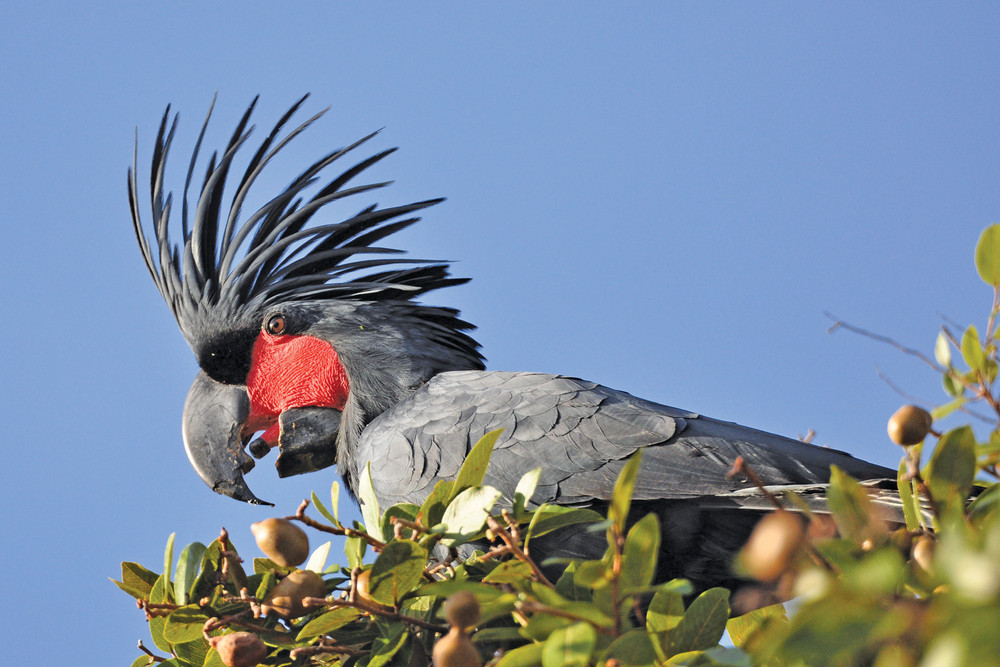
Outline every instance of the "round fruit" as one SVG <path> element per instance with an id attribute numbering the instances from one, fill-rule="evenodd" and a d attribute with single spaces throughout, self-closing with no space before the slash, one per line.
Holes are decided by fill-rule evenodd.
<path id="1" fill-rule="evenodd" d="M 293 567 L 302 564 L 309 555 L 309 545 L 308 538 L 304 531 L 286 519 L 270 518 L 251 525 L 251 530 L 261 551 L 269 558 L 282 567 Z"/>
<path id="2" fill-rule="evenodd" d="M 267 647 L 257 635 L 249 632 L 235 632 L 210 638 L 210 644 L 218 653 L 223 663 L 229 667 L 255 667 L 267 657 Z"/>
<path id="3" fill-rule="evenodd" d="M 932 424 L 932 417 L 925 409 L 914 405 L 904 405 L 895 412 L 888 421 L 887 430 L 890 439 L 897 444 L 904 446 L 911 446 L 922 442 L 930 431 Z"/>
<path id="4" fill-rule="evenodd" d="M 466 634 L 456 626 L 452 626 L 451 630 L 436 642 L 433 649 L 433 664 L 437 667 L 481 667 L 482 662 L 472 642 Z"/>
<path id="5" fill-rule="evenodd" d="M 444 604 L 444 611 L 445 617 L 451 626 L 463 630 L 478 624 L 480 615 L 479 603 L 473 594 L 467 591 L 459 591 L 448 597 Z"/>
<path id="6" fill-rule="evenodd" d="M 912 559 L 921 570 L 927 573 L 933 573 L 934 539 L 926 535 L 917 539 L 913 546 L 911 555 Z"/>
<path id="7" fill-rule="evenodd" d="M 309 597 L 326 597 L 326 585 L 320 576 L 314 572 L 310 571 L 297 570 L 289 574 L 270 589 L 261 605 L 262 612 L 266 615 L 275 614 L 287 619 L 299 618 L 314 609 L 304 606 L 303 599 Z"/>
<path id="8" fill-rule="evenodd" d="M 760 581 L 769 582 L 777 580 L 788 568 L 795 553 L 803 541 L 804 531 L 802 519 L 788 511 L 778 510 L 763 517 L 757 524 L 739 556 L 739 563 L 749 575 Z"/>

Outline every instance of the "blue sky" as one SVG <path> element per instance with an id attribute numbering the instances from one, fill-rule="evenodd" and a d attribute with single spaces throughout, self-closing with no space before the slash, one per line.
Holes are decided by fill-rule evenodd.
<path id="1" fill-rule="evenodd" d="M 458 260 L 455 271 L 475 280 L 427 300 L 463 309 L 494 369 L 552 371 L 584 377 L 661 402 L 793 436 L 815 429 L 818 441 L 891 466 L 898 456 L 885 434 L 885 420 L 903 400 L 876 376 L 876 366 L 909 392 L 930 402 L 943 399 L 938 378 L 914 360 L 859 336 L 827 333 L 825 310 L 929 352 L 943 316 L 963 325 L 984 321 L 991 294 L 976 278 L 971 251 L 982 227 L 1000 218 L 1000 10 L 993 4 L 785 3 L 418 3 L 116 3 L 36 2 L 7 6 L 0 78 L 2 229 L 0 275 L 6 337 L 0 363 L 8 439 L 0 487 L 5 512 L 0 584 L 6 595 L 0 631 L 8 664 L 130 664 L 147 628 L 129 598 L 108 582 L 124 559 L 159 568 L 166 537 L 176 530 L 178 543 L 211 540 L 224 525 L 247 557 L 256 555 L 248 525 L 273 513 L 212 494 L 189 467 L 180 444 L 180 407 L 197 366 L 143 267 L 130 229 L 125 186 L 136 130 L 144 175 L 160 115 L 168 102 L 182 114 L 170 188 L 182 188 L 185 158 L 213 94 L 220 93 L 208 145 L 218 146 L 254 95 L 261 93 L 257 136 L 301 94 L 312 92 L 306 111 L 331 110 L 262 181 L 261 198 L 278 189 L 323 152 L 383 127 L 372 148 L 401 147 L 375 175 L 397 181 L 378 201 L 386 205 L 442 195 L 449 198 L 396 241 L 419 256 Z M 312 489 L 325 496 L 334 471 L 279 481 L 266 463 L 248 477 L 253 489 L 288 515 Z"/>

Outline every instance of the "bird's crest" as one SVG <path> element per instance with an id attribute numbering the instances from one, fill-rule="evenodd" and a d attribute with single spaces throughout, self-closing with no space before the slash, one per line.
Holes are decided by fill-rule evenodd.
<path id="1" fill-rule="evenodd" d="M 434 289 L 464 283 L 469 279 L 449 277 L 447 262 L 398 257 L 402 251 L 374 244 L 420 220 L 411 214 L 443 200 L 433 199 L 384 209 L 372 203 L 344 221 L 308 226 L 314 215 L 327 204 L 383 187 L 389 182 L 350 185 L 355 177 L 396 150 L 385 150 L 348 167 L 309 197 L 305 191 L 320 180 L 325 169 L 374 136 L 376 132 L 319 159 L 253 214 L 241 220 L 241 210 L 252 185 L 277 152 L 325 113 L 325 109 L 283 135 L 283 129 L 309 95 L 296 102 L 281 118 L 253 154 L 226 209 L 223 194 L 236 155 L 247 142 L 254 128 L 249 123 L 258 98 L 248 106 L 222 154 L 211 154 L 199 195 L 190 215 L 188 196 L 200 149 L 212 111 L 210 107 L 188 166 L 182 201 L 181 219 L 182 243 L 170 242 L 170 216 L 173 205 L 172 193 L 165 194 L 164 181 L 167 159 L 177 125 L 177 114 L 171 121 L 169 105 L 163 115 L 151 161 L 150 189 L 155 247 L 147 241 L 139 211 L 137 151 L 128 175 L 129 199 L 134 228 L 147 268 L 192 348 L 221 328 L 256 316 L 275 303 L 330 300 L 407 301 Z M 472 329 L 451 309 L 433 309 L 439 318 L 446 311 L 455 331 Z"/>

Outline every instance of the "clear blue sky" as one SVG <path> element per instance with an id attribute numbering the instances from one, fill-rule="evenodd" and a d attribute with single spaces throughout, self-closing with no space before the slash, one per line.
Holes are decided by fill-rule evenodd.
<path id="1" fill-rule="evenodd" d="M 180 189 L 186 152 L 215 91 L 219 92 L 212 143 L 220 142 L 254 94 L 261 93 L 260 130 L 303 93 L 313 92 L 307 111 L 333 108 L 263 181 L 276 190 L 322 152 L 384 127 L 374 147 L 401 146 L 377 175 L 398 182 L 379 198 L 384 205 L 443 195 L 449 198 L 399 241 L 419 256 L 454 259 L 472 284 L 433 295 L 433 302 L 459 307 L 476 324 L 492 369 L 556 371 L 584 377 L 658 401 L 794 436 L 815 428 L 818 441 L 893 466 L 897 453 L 885 437 L 884 421 L 902 400 L 876 376 L 876 365 L 912 394 L 937 402 L 940 381 L 919 363 L 859 336 L 826 334 L 825 310 L 930 352 L 942 314 L 963 325 L 984 319 L 990 294 L 975 275 L 971 251 L 981 228 L 1000 217 L 1000 8 L 988 3 L 511 3 L 37 2 L 7 5 L 0 77 L 3 322 L 2 391 L 8 438 L 2 467 L 1 634 L 7 664 L 129 664 L 147 628 L 129 598 L 108 582 L 124 558 L 159 568 L 165 539 L 209 541 L 225 525 L 247 557 L 256 555 L 247 525 L 271 513 L 212 494 L 189 468 L 179 440 L 180 407 L 197 366 L 143 267 L 130 230 L 125 184 L 136 129 L 144 174 L 160 114 L 169 101 L 182 115 L 171 186 Z M 258 495 L 278 502 L 277 514 L 290 514 L 312 488 L 325 496 L 334 471 L 279 482 L 267 463 L 248 477 Z"/>

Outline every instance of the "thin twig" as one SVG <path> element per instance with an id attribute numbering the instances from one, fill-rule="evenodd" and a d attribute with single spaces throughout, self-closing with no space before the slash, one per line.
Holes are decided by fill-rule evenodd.
<path id="1" fill-rule="evenodd" d="M 374 615 L 380 616 L 443 634 L 448 633 L 448 626 L 429 622 L 422 619 L 403 614 L 365 602 L 358 599 L 352 600 L 305 597 L 302 601 L 304 606 L 315 607 L 326 606 L 334 608 L 345 607 L 353 608 Z"/>
<path id="2" fill-rule="evenodd" d="M 535 578 L 540 583 L 550 588 L 555 588 L 551 581 L 547 578 L 536 563 L 522 550 L 517 542 L 503 525 L 494 516 L 487 516 L 487 526 L 499 537 L 503 540 L 510 553 L 517 559 L 529 565 Z"/>
<path id="3" fill-rule="evenodd" d="M 300 505 L 295 515 L 284 517 L 288 520 L 296 520 L 319 531 L 340 536 L 353 537 L 357 537 L 364 540 L 376 550 L 381 551 L 387 544 L 377 539 L 366 532 L 344 527 L 335 527 L 323 524 L 305 515 L 305 511 L 311 502 L 306 498 Z"/>
<path id="4" fill-rule="evenodd" d="M 839 328 L 843 328 L 854 333 L 864 336 L 889 345 L 910 356 L 914 356 L 923 361 L 938 372 L 945 373 L 945 369 L 923 353 L 918 350 L 904 346 L 896 340 L 886 336 L 869 331 L 845 322 L 825 310 L 824 312 L 826 316 L 834 320 L 834 324 L 829 327 L 827 331 L 832 334 Z"/>
<path id="5" fill-rule="evenodd" d="M 152 661 L 159 662 L 163 662 L 168 659 L 163 657 L 156 655 L 146 647 L 144 646 L 143 642 L 139 639 L 137 648 L 146 654 L 150 657 Z"/>

